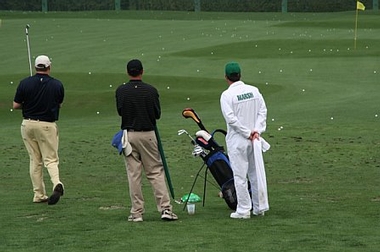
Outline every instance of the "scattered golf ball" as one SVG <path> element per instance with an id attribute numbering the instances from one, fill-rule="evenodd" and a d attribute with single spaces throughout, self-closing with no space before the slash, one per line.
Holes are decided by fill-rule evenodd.
<path id="1" fill-rule="evenodd" d="M 195 71 L 199 72 L 201 70 L 198 69 Z"/>
<path id="2" fill-rule="evenodd" d="M 377 113 L 376 115 L 375 113 L 375 117 L 378 117 Z"/>
<path id="3" fill-rule="evenodd" d="M 375 70 L 374 73 L 375 74 L 378 72 Z"/>
<path id="4" fill-rule="evenodd" d="M 280 72 L 283 72 L 282 68 L 281 70 L 280 68 Z"/>
<path id="5" fill-rule="evenodd" d="M 91 72 L 87 73 L 90 75 L 91 75 Z"/>
<path id="6" fill-rule="evenodd" d="M 270 120 L 274 121 L 276 119 L 273 118 Z"/>
<path id="7" fill-rule="evenodd" d="M 329 119 L 333 120 L 335 118 L 332 117 Z"/>
<path id="8" fill-rule="evenodd" d="M 170 89 L 169 85 L 167 88 L 168 89 Z"/>
<path id="9" fill-rule="evenodd" d="M 13 109 L 10 109 L 10 112 L 13 112 Z M 376 114 L 376 116 L 377 116 L 377 115 Z"/>
<path id="10" fill-rule="evenodd" d="M 10 84 L 13 84 L 13 81 L 11 81 Z M 376 72 L 376 71 L 375 70 L 375 72 Z"/>
<path id="11" fill-rule="evenodd" d="M 314 71 L 312 70 L 314 69 L 310 69 L 310 72 Z"/>
<path id="12" fill-rule="evenodd" d="M 112 85 L 108 86 L 111 88 L 112 88 Z"/>
<path id="13" fill-rule="evenodd" d="M 189 96 L 187 99 L 188 100 L 190 100 Z"/>
<path id="14" fill-rule="evenodd" d="M 98 112 L 100 111 L 96 112 L 98 114 L 101 112 Z"/>
<path id="15" fill-rule="evenodd" d="M 305 92 L 305 89 L 302 89 L 303 92 Z"/>

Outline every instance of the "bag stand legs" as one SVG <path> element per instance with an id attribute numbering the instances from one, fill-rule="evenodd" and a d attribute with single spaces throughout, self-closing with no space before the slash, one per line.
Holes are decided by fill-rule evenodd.
<path id="1" fill-rule="evenodd" d="M 193 190 L 197 180 L 200 175 L 201 171 L 202 171 L 206 164 L 207 163 L 203 163 L 203 164 L 198 171 L 191 188 L 189 194 L 188 193 L 188 198 L 186 199 L 185 204 L 183 208 L 183 212 L 185 210 L 189 199 L 191 194 Z M 206 205 L 205 204 L 206 193 L 207 179 L 207 174 L 208 168 L 206 165 L 206 168 L 204 178 L 204 182 L 202 206 Z"/>

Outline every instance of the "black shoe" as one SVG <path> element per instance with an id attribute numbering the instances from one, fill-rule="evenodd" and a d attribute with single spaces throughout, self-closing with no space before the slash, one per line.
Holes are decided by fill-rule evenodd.
<path id="1" fill-rule="evenodd" d="M 172 212 L 173 211 L 167 210 L 163 210 L 162 212 L 161 219 L 167 221 L 173 221 L 178 220 L 178 219 L 177 215 Z"/>
<path id="2" fill-rule="evenodd" d="M 53 194 L 49 197 L 48 201 L 48 205 L 53 205 L 57 203 L 62 195 L 64 194 L 64 190 L 62 184 L 57 184 L 54 189 Z"/>

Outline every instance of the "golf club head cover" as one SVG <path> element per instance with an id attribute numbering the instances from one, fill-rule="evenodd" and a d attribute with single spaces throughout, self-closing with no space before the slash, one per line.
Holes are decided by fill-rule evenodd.
<path id="1" fill-rule="evenodd" d="M 192 118 L 197 124 L 201 130 L 205 130 L 207 131 L 200 118 L 195 111 L 191 108 L 185 108 L 182 112 L 183 117 L 188 118 Z"/>
<path id="2" fill-rule="evenodd" d="M 199 117 L 196 113 L 192 108 L 185 108 L 182 113 L 182 115 L 186 118 L 192 118 L 196 123 L 200 123 L 201 121 Z"/>
<path id="3" fill-rule="evenodd" d="M 204 130 L 200 130 L 198 131 L 197 131 L 195 135 L 198 137 L 201 137 L 207 141 L 209 141 L 212 137 L 212 135 L 206 131 Z"/>

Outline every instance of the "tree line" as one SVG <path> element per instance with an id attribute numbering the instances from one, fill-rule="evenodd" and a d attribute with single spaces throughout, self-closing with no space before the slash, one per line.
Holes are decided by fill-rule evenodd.
<path id="1" fill-rule="evenodd" d="M 283 4 L 286 3 L 288 12 L 332 12 L 356 10 L 356 0 L 331 0 L 327 1 L 315 0 L 2 0 L 0 3 L 0 10 L 27 11 L 42 11 L 42 4 L 47 5 L 47 11 L 80 11 L 103 10 L 114 10 L 119 8 L 121 10 L 157 10 L 180 11 L 192 11 L 227 12 L 279 12 L 283 9 Z M 370 10 L 374 0 L 359 0 Z"/>

